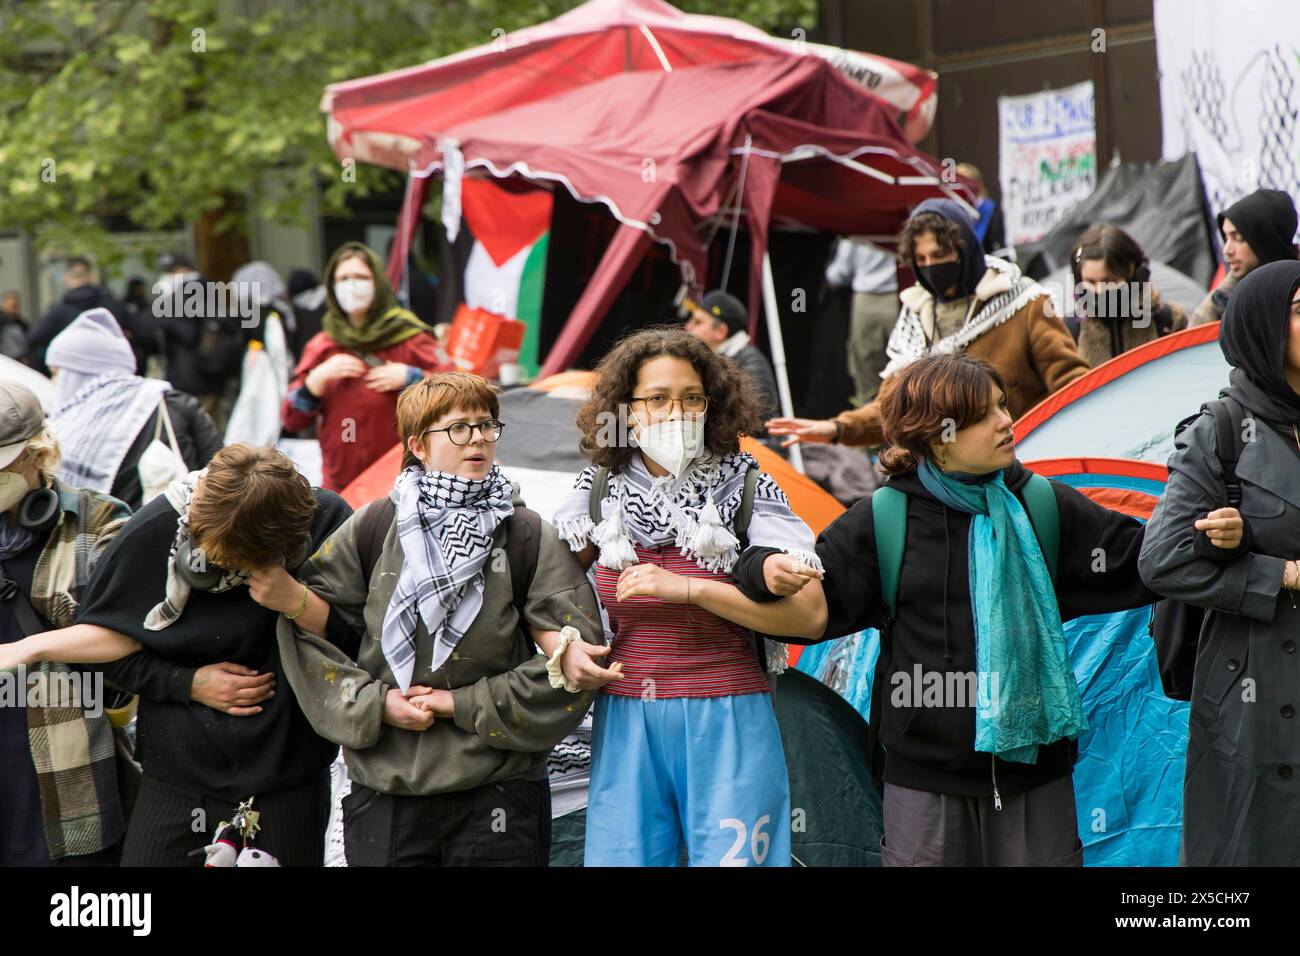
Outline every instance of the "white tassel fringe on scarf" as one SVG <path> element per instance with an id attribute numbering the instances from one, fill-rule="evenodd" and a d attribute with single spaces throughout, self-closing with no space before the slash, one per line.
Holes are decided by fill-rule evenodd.
<path id="1" fill-rule="evenodd" d="M 751 455 L 736 453 L 720 459 L 710 454 L 694 460 L 679 478 L 652 476 L 637 455 L 622 474 L 610 476 L 608 491 L 601 505 L 602 522 L 594 523 L 589 512 L 589 499 L 596 468 L 591 465 L 579 474 L 573 491 L 556 512 L 553 521 L 561 537 L 576 553 L 593 543 L 599 550 L 597 564 L 620 571 L 638 563 L 634 543 L 648 548 L 672 544 L 707 571 L 729 574 L 740 554 L 739 543 L 731 527 L 742 502 L 745 472 L 757 464 Z M 811 531 L 791 510 L 785 495 L 771 477 L 762 473 L 756 487 L 748 536 L 750 545 L 777 548 L 819 571 L 823 570 Z M 787 667 L 787 645 L 768 640 L 768 671 L 781 674 Z"/>

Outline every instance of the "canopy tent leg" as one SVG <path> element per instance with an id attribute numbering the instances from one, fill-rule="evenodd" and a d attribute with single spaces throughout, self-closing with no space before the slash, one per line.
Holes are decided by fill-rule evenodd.
<path id="1" fill-rule="evenodd" d="M 769 341 L 778 388 L 782 415 L 786 417 L 794 417 L 793 404 L 788 380 L 787 367 L 769 251 L 763 252 L 763 296 Z M 801 473 L 805 473 L 800 446 L 797 442 L 788 448 L 790 463 Z"/>
<path id="2" fill-rule="evenodd" d="M 429 179 L 409 175 L 407 182 L 394 240 L 386 267 L 386 271 L 391 285 L 398 294 L 403 307 L 409 307 L 409 299 L 406 268 L 415 233 L 422 219 L 422 208 L 428 191 Z"/>
<path id="3" fill-rule="evenodd" d="M 539 376 L 543 378 L 566 370 L 577 360 L 631 274 L 640 263 L 652 239 L 644 229 L 621 223 L 603 257 L 542 365 Z"/>

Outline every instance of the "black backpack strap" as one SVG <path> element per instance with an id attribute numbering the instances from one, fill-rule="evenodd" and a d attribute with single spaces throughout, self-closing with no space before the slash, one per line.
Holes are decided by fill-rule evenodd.
<path id="1" fill-rule="evenodd" d="M 527 633 L 524 613 L 530 588 L 538 566 L 542 528 L 542 520 L 538 512 L 519 506 L 506 521 L 506 538 L 505 549 L 511 577 L 514 605 L 519 615 L 521 629 Z"/>
<path id="2" fill-rule="evenodd" d="M 589 499 L 589 515 L 594 524 L 600 524 L 603 520 L 601 505 L 607 494 L 610 474 L 609 467 L 599 466 L 593 476 Z"/>
<path id="3" fill-rule="evenodd" d="M 364 578 L 369 582 L 382 551 L 383 542 L 395 516 L 395 503 L 387 496 L 371 504 L 359 520 L 359 526 L 357 534 L 357 550 Z"/>
<path id="4" fill-rule="evenodd" d="M 1215 422 L 1216 451 L 1223 473 L 1228 505 L 1235 508 L 1241 503 L 1241 483 L 1236 474 L 1236 468 L 1244 446 L 1244 437 L 1242 433 L 1244 415 L 1241 406 L 1233 399 L 1225 397 L 1205 403 L 1206 407 L 1212 414 Z"/>
<path id="5" fill-rule="evenodd" d="M 42 623 L 34 608 L 15 580 L 11 580 L 0 562 L 0 599 L 15 617 L 24 636 L 41 633 L 47 629 Z"/>
<path id="6" fill-rule="evenodd" d="M 748 530 L 752 521 L 754 497 L 758 481 L 761 476 L 761 469 L 755 465 L 749 465 L 745 475 L 741 503 L 733 522 L 733 531 L 739 542 L 739 547 L 742 552 L 749 546 Z"/>

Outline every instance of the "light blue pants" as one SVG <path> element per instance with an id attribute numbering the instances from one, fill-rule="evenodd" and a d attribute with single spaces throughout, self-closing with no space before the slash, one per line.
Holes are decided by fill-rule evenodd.
<path id="1" fill-rule="evenodd" d="M 790 866 L 791 814 L 787 767 L 770 695 L 761 693 L 707 698 L 662 698 L 650 700 L 601 693 L 596 702 L 592 736 L 593 758 L 586 823 L 585 866 L 677 866 L 684 843 L 690 866 Z"/>

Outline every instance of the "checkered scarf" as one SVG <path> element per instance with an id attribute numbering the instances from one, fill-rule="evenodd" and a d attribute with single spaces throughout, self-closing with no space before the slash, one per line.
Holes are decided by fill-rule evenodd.
<path id="1" fill-rule="evenodd" d="M 634 543 L 646 547 L 673 544 L 703 569 L 729 574 L 740 554 L 739 542 L 731 528 L 742 503 L 745 475 L 758 462 L 743 451 L 719 457 L 708 453 L 694 460 L 680 477 L 653 477 L 637 454 L 622 473 L 610 476 L 610 485 L 600 507 L 603 520 L 598 525 L 591 520 L 589 497 L 597 468 L 589 466 L 578 475 L 574 489 L 556 510 L 552 519 L 560 536 L 575 553 L 594 543 L 598 548 L 597 564 L 620 571 L 639 562 Z M 819 571 L 825 570 L 815 550 L 815 537 L 805 523 L 794 514 L 784 493 L 770 475 L 762 472 L 755 488 L 751 521 L 747 533 L 750 546 L 777 548 Z M 780 674 L 787 668 L 787 649 L 783 643 L 767 639 L 767 671 Z"/>
<path id="2" fill-rule="evenodd" d="M 432 672 L 444 663 L 481 610 L 485 577 L 483 572 L 498 525 L 513 513 L 511 483 L 496 465 L 483 480 L 468 480 L 449 473 L 428 471 L 413 465 L 399 475 L 395 486 L 397 531 L 405 561 L 384 618 L 381 636 L 381 650 L 403 693 L 409 688 L 414 673 L 417 625 L 420 619 L 433 639 Z"/>
<path id="3" fill-rule="evenodd" d="M 46 843 L 52 860 L 95 853 L 119 841 L 127 824 L 118 795 L 116 760 L 113 733 L 107 713 L 92 718 L 83 708 L 26 707 L 31 760 L 37 775 Z M 130 516 L 129 509 L 120 501 L 88 490 L 71 488 L 56 480 L 55 484 L 63 514 L 44 544 L 35 568 L 29 598 L 37 614 L 52 627 L 61 628 L 74 624 L 81 595 L 92 568 Z M 64 679 L 71 666 L 42 662 L 28 668 L 29 675 L 40 671 L 48 682 Z"/>
<path id="4" fill-rule="evenodd" d="M 589 515 L 589 497 L 596 468 L 590 465 L 579 474 L 573 490 L 556 510 L 553 520 L 561 537 L 577 552 L 593 542 L 600 548 L 597 563 L 619 571 L 638 563 L 633 543 L 650 548 L 671 543 L 705 569 L 728 574 L 739 556 L 739 542 L 730 529 L 742 504 L 745 473 L 758 462 L 745 452 L 719 457 L 708 453 L 695 459 L 680 477 L 653 477 L 638 456 L 633 456 L 623 473 L 610 476 L 610 485 L 602 505 L 603 522 L 594 525 Z M 787 498 L 770 475 L 762 473 L 756 485 L 749 534 L 750 545 L 778 548 L 821 570 L 812 532 L 791 510 Z"/>
<path id="5" fill-rule="evenodd" d="M 180 618 L 191 594 L 191 586 L 177 570 L 177 555 L 181 547 L 191 540 L 188 512 L 197 480 L 207 475 L 207 468 L 191 473 L 171 483 L 165 494 L 167 500 L 178 513 L 177 530 L 169 552 L 165 598 L 147 614 L 144 624 L 145 630 L 156 631 L 164 629 Z M 225 570 L 217 586 L 208 589 L 213 592 L 222 592 L 248 583 L 250 573 L 243 570 Z"/>
<path id="6" fill-rule="evenodd" d="M 58 439 L 62 455 L 59 476 L 67 485 L 109 493 L 128 450 L 159 407 L 160 402 L 170 386 L 167 382 L 135 376 L 105 375 L 91 380 L 79 389 L 72 398 L 60 407 L 50 421 L 51 428 Z"/>

